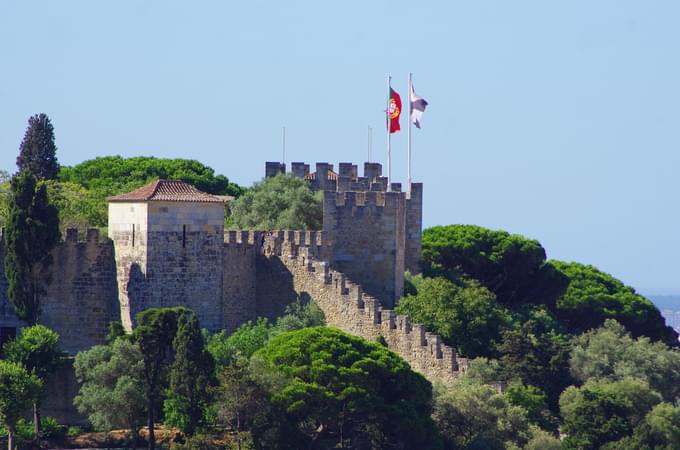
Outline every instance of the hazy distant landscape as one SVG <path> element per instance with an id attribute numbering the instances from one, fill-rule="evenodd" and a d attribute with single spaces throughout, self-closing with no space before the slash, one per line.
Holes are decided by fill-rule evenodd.
<path id="1" fill-rule="evenodd" d="M 647 296 L 660 310 L 668 325 L 672 326 L 675 330 L 680 332 L 680 294 L 675 294 L 673 295 L 651 295 Z"/>

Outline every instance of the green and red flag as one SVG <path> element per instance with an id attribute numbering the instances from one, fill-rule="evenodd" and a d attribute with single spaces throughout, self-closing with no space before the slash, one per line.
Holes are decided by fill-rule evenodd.
<path id="1" fill-rule="evenodd" d="M 389 133 L 395 133 L 400 131 L 399 119 L 401 114 L 402 106 L 400 95 L 394 90 L 390 87 L 389 106 L 387 111 L 388 121 L 388 127 Z"/>

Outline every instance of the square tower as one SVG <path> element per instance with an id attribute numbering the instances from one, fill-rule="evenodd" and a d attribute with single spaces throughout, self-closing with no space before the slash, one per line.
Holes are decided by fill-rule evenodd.
<path id="1" fill-rule="evenodd" d="M 223 273 L 222 254 L 224 227 L 224 199 L 202 192 L 184 181 L 157 180 L 134 191 L 108 198 L 109 206 L 108 233 L 114 244 L 121 320 L 128 331 L 132 328 L 136 313 L 151 307 L 185 306 L 195 311 L 202 326 L 214 331 L 222 327 L 222 287 Z"/>

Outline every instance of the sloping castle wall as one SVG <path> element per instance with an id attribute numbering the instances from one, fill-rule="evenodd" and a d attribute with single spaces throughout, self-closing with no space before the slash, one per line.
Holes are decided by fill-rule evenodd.
<path id="1" fill-rule="evenodd" d="M 317 258 L 331 250 L 322 239 L 310 244 L 294 239 L 295 233 L 287 232 L 271 232 L 265 238 L 261 264 L 276 268 L 257 281 L 269 286 L 286 286 L 286 290 L 280 293 L 290 298 L 299 297 L 312 298 L 325 313 L 327 324 L 372 341 L 382 336 L 390 349 L 406 360 L 411 366 L 432 381 L 451 383 L 467 369 L 467 360 L 457 356 L 455 349 L 443 343 L 441 337 L 426 331 L 424 325 L 413 323 L 409 316 L 396 315 L 393 310 L 383 307 L 378 299 L 364 292 L 361 285 L 353 282 L 349 276 L 331 268 L 330 264 Z"/>

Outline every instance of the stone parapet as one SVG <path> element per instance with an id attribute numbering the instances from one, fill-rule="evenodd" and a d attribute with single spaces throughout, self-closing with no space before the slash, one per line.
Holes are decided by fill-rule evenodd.
<path id="1" fill-rule="evenodd" d="M 382 307 L 378 299 L 365 293 L 360 284 L 355 283 L 342 272 L 332 269 L 328 262 L 316 260 L 313 251 L 300 246 L 293 252 L 287 252 L 285 247 L 277 255 L 291 272 L 294 289 L 300 294 L 305 293 L 312 297 L 325 313 L 327 324 L 372 341 L 382 335 L 389 349 L 399 355 L 410 364 L 413 369 L 421 373 L 431 381 L 450 383 L 457 379 L 462 370 L 467 367 L 467 361 L 458 357 L 454 348 L 443 343 L 440 336 L 426 331 L 423 324 L 414 324 L 409 316 L 397 315 L 393 310 Z"/>

